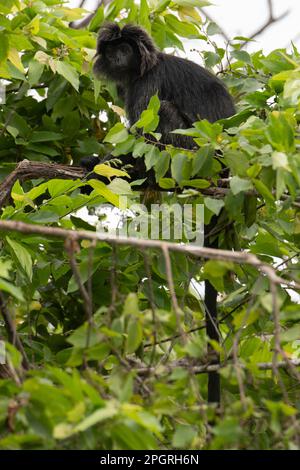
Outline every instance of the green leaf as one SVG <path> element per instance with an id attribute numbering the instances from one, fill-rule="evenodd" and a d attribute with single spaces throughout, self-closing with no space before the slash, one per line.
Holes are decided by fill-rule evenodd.
<path id="1" fill-rule="evenodd" d="M 281 341 L 285 342 L 289 342 L 293 341 L 298 340 L 300 339 L 300 325 L 298 324 L 299 325 L 295 325 L 287 330 L 281 333 L 280 338 L 281 336 Z"/>
<path id="2" fill-rule="evenodd" d="M 230 180 L 230 187 L 232 191 L 233 194 L 236 195 L 241 192 L 245 192 L 253 189 L 253 186 L 250 180 L 239 178 L 241 177 L 235 176 Z"/>
<path id="3" fill-rule="evenodd" d="M 134 293 L 130 293 L 127 297 L 124 304 L 123 311 L 123 315 L 127 316 L 128 315 L 139 316 L 140 313 L 138 305 L 138 299 L 136 294 Z"/>
<path id="4" fill-rule="evenodd" d="M 3 33 L 0 33 L 0 62 L 5 60 L 7 58 L 9 49 L 9 43 L 7 35 Z"/>
<path id="5" fill-rule="evenodd" d="M 197 433 L 196 429 L 190 426 L 182 425 L 177 425 L 176 430 L 173 437 L 172 444 L 175 448 L 185 448 L 185 447 L 189 448 L 193 439 L 196 437 Z"/>
<path id="6" fill-rule="evenodd" d="M 247 64 L 251 64 L 251 58 L 250 54 L 246 51 L 242 50 L 235 50 L 231 52 L 231 56 L 242 62 Z"/>
<path id="7" fill-rule="evenodd" d="M 153 95 L 155 96 L 152 96 L 149 102 L 147 109 L 143 111 L 140 118 L 135 124 L 136 127 L 145 129 L 144 130 L 144 132 L 150 132 L 155 131 L 158 125 L 159 121 L 158 110 L 159 112 L 160 107 L 160 103 L 159 99 L 157 95 Z"/>
<path id="8" fill-rule="evenodd" d="M 132 193 L 132 190 L 129 182 L 123 179 L 119 178 L 114 178 L 108 185 L 107 187 L 114 193 L 120 195 L 128 195 Z"/>
<path id="9" fill-rule="evenodd" d="M 30 141 L 33 142 L 41 142 L 54 141 L 61 140 L 63 137 L 63 135 L 59 133 L 48 131 L 34 131 L 31 136 Z"/>
<path id="10" fill-rule="evenodd" d="M 174 180 L 171 178 L 160 178 L 158 184 L 159 182 L 159 186 L 164 189 L 170 189 L 174 188 L 176 184 Z"/>
<path id="11" fill-rule="evenodd" d="M 208 26 L 207 29 L 207 33 L 209 36 L 218 34 L 222 34 L 222 32 L 220 28 L 215 22 L 211 21 L 210 21 Z"/>
<path id="12" fill-rule="evenodd" d="M 226 164 L 230 169 L 232 174 L 235 175 L 242 177 L 247 175 L 247 170 L 249 167 L 249 162 L 247 157 L 244 152 L 230 150 L 224 153 L 224 160 Z"/>
<path id="13" fill-rule="evenodd" d="M 55 61 L 57 73 L 64 77 L 67 81 L 71 83 L 71 84 L 77 92 L 79 89 L 79 76 L 75 68 L 70 64 L 66 62 L 60 61 Z"/>
<path id="14" fill-rule="evenodd" d="M 273 204 L 275 200 L 273 195 L 271 192 L 264 183 L 260 180 L 255 179 L 253 182 L 258 192 L 262 195 L 265 200 L 266 201 L 272 204 Z"/>
<path id="15" fill-rule="evenodd" d="M 136 351 L 139 347 L 142 342 L 143 338 L 143 331 L 142 326 L 140 321 L 135 318 L 136 319 L 130 319 L 127 330 L 126 351 L 129 355 L 130 354 Z"/>
<path id="16" fill-rule="evenodd" d="M 126 171 L 117 169 L 118 168 L 114 168 L 106 164 L 99 164 L 95 166 L 93 170 L 95 173 L 105 177 L 110 178 L 114 176 L 123 177 L 129 177 L 128 173 Z"/>
<path id="17" fill-rule="evenodd" d="M 272 166 L 274 170 L 278 169 L 279 168 L 283 168 L 287 170 L 289 169 L 288 160 L 287 156 L 285 153 L 281 152 L 273 152 L 272 157 Z"/>
<path id="18" fill-rule="evenodd" d="M 22 292 L 20 288 L 5 280 L 0 278 L 0 290 L 7 292 L 18 300 L 22 302 L 24 302 L 24 297 Z"/>
<path id="19" fill-rule="evenodd" d="M 6 236 L 6 240 L 10 246 L 17 261 L 23 269 L 31 282 L 32 279 L 32 259 L 27 249 L 22 245 L 14 240 L 13 240 Z"/>
<path id="20" fill-rule="evenodd" d="M 204 200 L 205 206 L 212 212 L 218 216 L 221 210 L 224 206 L 225 205 L 224 201 L 216 199 L 210 198 L 211 197 L 206 197 Z"/>
<path id="21" fill-rule="evenodd" d="M 119 197 L 110 190 L 103 182 L 96 180 L 91 179 L 90 181 L 89 179 L 89 183 L 96 192 L 98 194 L 105 198 L 106 200 L 112 204 L 117 207 L 119 207 Z"/>
<path id="22" fill-rule="evenodd" d="M 80 186 L 80 183 L 74 181 L 58 179 L 51 179 L 47 184 L 48 190 L 52 198 L 68 193 Z"/>
<path id="23" fill-rule="evenodd" d="M 190 38 L 197 37 L 199 36 L 199 32 L 197 28 L 194 24 L 178 20 L 178 18 L 174 15 L 168 14 L 164 16 L 164 18 L 167 24 L 174 33 L 180 35 L 178 36 Z"/>
<path id="24" fill-rule="evenodd" d="M 101 4 L 101 6 L 99 6 L 89 25 L 89 30 L 92 31 L 96 31 L 103 22 L 104 18 L 104 8 Z"/>
<path id="25" fill-rule="evenodd" d="M 245 220 L 247 227 L 250 227 L 256 221 L 257 205 L 257 199 L 255 195 L 250 195 L 244 198 L 244 206 Z"/>
<path id="26" fill-rule="evenodd" d="M 163 177 L 164 177 L 168 170 L 170 165 L 170 154 L 165 151 L 161 151 L 159 157 L 154 166 L 155 171 L 156 181 L 158 181 Z"/>
<path id="27" fill-rule="evenodd" d="M 135 144 L 135 137 L 132 135 L 128 135 L 128 138 L 122 142 L 117 144 L 112 152 L 112 155 L 115 156 L 122 156 L 132 152 L 133 149 Z"/>
<path id="28" fill-rule="evenodd" d="M 171 162 L 171 170 L 172 176 L 180 185 L 183 180 L 187 180 L 190 178 L 191 170 L 191 166 L 188 158 L 185 154 L 181 153 L 176 153 Z"/>
<path id="29" fill-rule="evenodd" d="M 201 179 L 193 179 L 189 180 L 183 180 L 181 184 L 184 186 L 188 186 L 197 188 L 202 189 L 204 189 L 210 187 L 210 185 L 209 181 Z"/>
<path id="30" fill-rule="evenodd" d="M 28 75 L 28 79 L 30 86 L 34 85 L 39 83 L 39 81 L 44 69 L 44 64 L 41 63 L 36 60 L 32 59 L 29 63 Z"/>
<path id="31" fill-rule="evenodd" d="M 149 18 L 150 12 L 149 6 L 148 5 L 147 0 L 142 0 L 140 1 L 139 16 L 139 24 L 145 28 L 148 32 L 151 32 L 151 23 Z"/>
<path id="32" fill-rule="evenodd" d="M 272 146 L 276 150 L 280 152 L 295 152 L 294 131 L 292 122 L 292 118 L 286 113 L 277 111 L 273 111 L 269 116 L 269 122 L 268 126 L 266 130 L 266 136 Z"/>
<path id="33" fill-rule="evenodd" d="M 204 278 L 209 280 L 211 282 L 218 292 L 224 291 L 224 277 L 227 273 L 229 271 L 233 270 L 233 263 L 229 262 L 221 261 L 210 260 L 205 263 L 204 268 Z"/>
<path id="34" fill-rule="evenodd" d="M 160 152 L 159 150 L 155 145 L 151 146 L 150 151 L 147 152 L 145 156 L 145 160 L 146 170 L 148 171 L 157 164 L 160 159 Z"/>
<path id="35" fill-rule="evenodd" d="M 104 141 L 112 144 L 116 144 L 125 141 L 128 137 L 128 132 L 127 130 L 122 123 L 118 123 L 113 126 L 105 137 Z"/>

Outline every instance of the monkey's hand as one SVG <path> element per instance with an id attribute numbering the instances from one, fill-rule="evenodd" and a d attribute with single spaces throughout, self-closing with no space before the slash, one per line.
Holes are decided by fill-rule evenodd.
<path id="1" fill-rule="evenodd" d="M 129 175 L 129 179 L 131 179 L 131 171 L 135 172 L 135 170 L 132 166 L 136 164 L 136 161 L 131 154 L 123 156 L 121 160 L 109 154 L 101 158 L 93 156 L 85 157 L 81 159 L 80 164 L 85 169 L 89 172 L 86 178 L 87 181 L 91 179 L 95 179 L 104 182 L 106 185 L 110 180 L 106 177 L 93 172 L 94 167 L 99 164 L 114 161 L 113 167 L 119 169 L 125 168 Z M 89 195 L 93 189 L 87 184 L 81 188 L 81 193 Z M 138 169 L 138 175 L 141 173 Z"/>
<path id="2" fill-rule="evenodd" d="M 139 188 L 150 187 L 155 186 L 155 179 L 154 174 L 152 170 L 148 171 L 147 172 L 143 158 L 134 158 L 131 153 L 126 155 L 123 155 L 121 159 L 118 157 L 114 164 L 114 168 L 124 169 L 128 174 L 130 178 L 124 178 L 133 181 L 145 178 L 145 182 Z M 82 167 L 86 169 L 89 173 L 86 178 L 87 181 L 91 179 L 96 179 L 101 181 L 106 184 L 110 182 L 107 177 L 97 174 L 93 170 L 95 166 L 101 163 L 106 163 L 113 160 L 117 158 L 109 154 L 101 158 L 92 156 L 81 159 L 80 164 Z M 87 184 L 81 188 L 81 193 L 89 195 L 93 189 Z"/>
<path id="3" fill-rule="evenodd" d="M 90 156 L 89 157 L 85 157 L 80 160 L 80 165 L 88 171 L 91 172 L 93 171 L 94 167 L 100 163 L 100 157 Z M 88 179 L 90 179 L 89 177 Z"/>
<path id="4" fill-rule="evenodd" d="M 80 166 L 81 166 L 89 172 L 89 173 L 86 178 L 87 181 L 91 179 L 97 179 L 102 181 L 106 183 L 107 179 L 93 172 L 94 167 L 100 163 L 101 161 L 99 157 L 91 156 L 88 157 L 85 157 L 80 160 Z M 87 184 L 81 188 L 81 193 L 89 195 L 93 189 L 90 185 Z"/>

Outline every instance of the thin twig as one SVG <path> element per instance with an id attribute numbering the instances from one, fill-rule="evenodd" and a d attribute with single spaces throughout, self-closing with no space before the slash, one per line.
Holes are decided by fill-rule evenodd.
<path id="1" fill-rule="evenodd" d="M 155 300 L 153 289 L 152 277 L 149 260 L 148 254 L 144 251 L 143 253 L 144 257 L 144 264 L 147 277 L 147 279 L 149 290 L 149 301 L 152 314 L 153 334 L 152 349 L 150 363 L 149 361 L 150 367 L 154 361 L 156 348 L 157 341 L 157 337 L 158 323 L 156 315 L 156 311 Z"/>
<path id="2" fill-rule="evenodd" d="M 30 363 L 22 343 L 16 329 L 16 327 L 11 315 L 8 309 L 6 300 L 2 291 L 0 291 L 0 309 L 5 325 L 8 336 L 9 341 L 19 350 L 22 356 L 22 361 L 24 369 L 30 369 Z"/>
<path id="3" fill-rule="evenodd" d="M 249 36 L 248 35 L 248 39 L 252 40 L 261 34 L 268 28 L 275 23 L 285 18 L 290 12 L 291 11 L 287 10 L 279 16 L 275 17 L 274 16 L 273 1 L 271 0 L 267 0 L 268 13 L 268 17 L 265 23 L 259 28 L 255 31 Z M 241 47 L 244 47 L 247 43 L 249 41 L 245 41 L 242 45 Z"/>
<path id="4" fill-rule="evenodd" d="M 165 261 L 166 273 L 169 289 L 172 303 L 176 318 L 178 332 L 180 333 L 183 342 L 184 342 L 186 338 L 185 333 L 181 325 L 181 311 L 179 307 L 177 299 L 174 285 L 173 280 L 172 270 L 170 256 L 168 247 L 164 244 L 161 246 Z"/>
<path id="5" fill-rule="evenodd" d="M 82 281 L 81 277 L 76 261 L 74 254 L 78 248 L 77 241 L 70 233 L 70 236 L 66 238 L 65 243 L 66 250 L 69 257 L 70 263 L 71 268 L 76 282 L 78 286 L 80 292 L 83 299 L 83 307 L 85 312 L 88 325 L 86 347 L 88 347 L 91 333 L 91 330 L 93 326 L 93 309 L 92 300 L 87 289 L 85 287 Z"/>

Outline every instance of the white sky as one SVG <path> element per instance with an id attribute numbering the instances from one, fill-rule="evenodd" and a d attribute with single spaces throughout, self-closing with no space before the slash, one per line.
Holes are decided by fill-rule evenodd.
<path id="1" fill-rule="evenodd" d="M 210 15 L 227 33 L 231 37 L 238 35 L 247 36 L 260 28 L 265 22 L 268 17 L 267 0 L 213 0 L 215 6 L 210 6 L 207 10 Z M 276 48 L 284 47 L 288 47 L 293 40 L 300 47 L 300 30 L 299 26 L 300 14 L 300 0 L 273 0 L 274 10 L 274 16 L 276 17 L 287 11 L 290 12 L 288 16 L 272 25 L 262 34 L 256 38 L 256 42 L 252 43 L 249 49 L 254 50 L 263 48 L 266 53 Z"/>
<path id="2" fill-rule="evenodd" d="M 267 0 L 211 0 L 215 4 L 207 8 L 209 14 L 231 38 L 237 35 L 247 36 L 254 32 L 265 22 L 268 15 Z M 300 0 L 273 0 L 274 10 L 274 15 L 277 16 L 288 10 L 291 13 L 282 20 L 272 25 L 252 43 L 248 46 L 248 50 L 254 50 L 263 49 L 268 52 L 276 48 L 288 47 L 293 40 L 300 49 Z M 96 0 L 90 0 L 85 4 L 92 10 Z M 70 6 L 77 6 L 80 0 L 69 0 Z"/>

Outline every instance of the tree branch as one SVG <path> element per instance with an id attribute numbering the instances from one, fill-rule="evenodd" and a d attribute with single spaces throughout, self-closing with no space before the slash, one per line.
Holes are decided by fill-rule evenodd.
<path id="1" fill-rule="evenodd" d="M 65 239 L 70 237 L 74 240 L 87 240 L 107 242 L 112 245 L 129 246 L 133 246 L 141 250 L 148 248 L 173 251 L 182 253 L 199 258 L 211 259 L 223 261 L 231 261 L 238 264 L 248 264 L 254 267 L 269 278 L 269 280 L 277 285 L 284 285 L 295 290 L 300 290 L 300 284 L 293 280 L 287 280 L 277 275 L 275 269 L 271 266 L 261 261 L 258 257 L 251 253 L 239 251 L 234 251 L 194 246 L 196 245 L 185 245 L 171 242 L 122 236 L 116 236 L 84 230 L 69 230 L 57 227 L 49 227 L 40 225 L 28 224 L 20 221 L 0 220 L 0 230 L 7 231 L 15 231 L 26 234 L 38 234 L 43 236 L 56 237 Z"/>
<path id="2" fill-rule="evenodd" d="M 276 17 L 274 17 L 274 10 L 273 1 L 271 0 L 267 0 L 268 13 L 268 17 L 265 23 L 259 28 L 255 31 L 249 36 L 248 35 L 248 39 L 253 39 L 261 34 L 269 27 L 273 24 L 285 18 L 290 12 L 291 11 L 287 10 L 283 13 L 280 15 Z M 247 43 L 247 41 L 245 41 L 242 45 L 243 48 Z"/>
<path id="3" fill-rule="evenodd" d="M 82 179 L 87 175 L 87 171 L 83 168 L 69 165 L 51 164 L 30 161 L 25 159 L 18 164 L 15 169 L 3 181 L 0 186 L 0 207 L 3 207 L 10 197 L 12 188 L 17 180 L 23 181 L 38 178 L 43 178 L 48 180 L 57 178 L 62 179 Z"/>
<path id="4" fill-rule="evenodd" d="M 234 364 L 230 362 L 218 364 L 208 364 L 197 366 L 189 365 L 189 370 L 196 374 L 201 374 L 210 372 L 214 372 L 226 367 L 230 366 L 234 367 Z M 181 362 L 177 362 L 166 365 L 160 366 L 159 371 L 159 375 L 167 374 L 171 372 L 176 368 L 183 367 L 187 367 L 186 361 Z M 154 374 L 157 373 L 157 369 L 154 367 L 138 367 L 136 368 L 132 367 L 132 370 L 134 370 L 140 375 L 146 375 L 150 373 Z M 255 364 L 255 367 L 260 370 L 273 370 L 273 362 L 262 362 Z M 277 362 L 277 368 L 286 369 L 290 367 L 289 363 L 286 361 Z M 290 360 L 294 367 L 300 367 L 300 359 Z M 239 368 L 243 369 L 247 369 L 247 364 L 239 363 Z"/>

